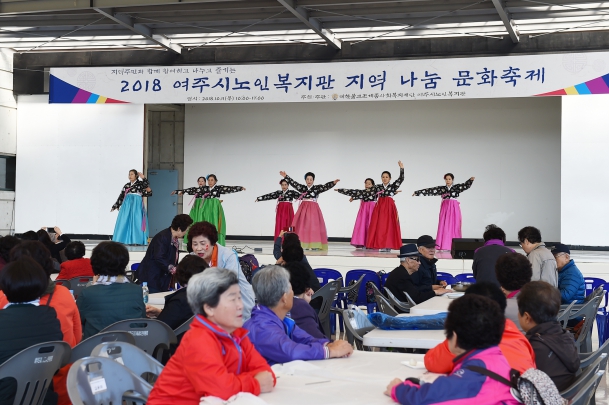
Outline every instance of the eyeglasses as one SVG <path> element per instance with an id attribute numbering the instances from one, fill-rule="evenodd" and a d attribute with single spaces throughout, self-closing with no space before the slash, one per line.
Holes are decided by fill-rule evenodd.
<path id="1" fill-rule="evenodd" d="M 407 257 L 407 259 L 412 260 L 418 262 L 420 261 L 420 258 L 417 256 L 413 256 L 415 257 Z"/>

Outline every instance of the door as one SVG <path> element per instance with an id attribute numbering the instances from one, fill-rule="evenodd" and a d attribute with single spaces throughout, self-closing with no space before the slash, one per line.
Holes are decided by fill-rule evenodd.
<path id="1" fill-rule="evenodd" d="M 178 213 L 178 208 L 177 203 L 178 199 L 177 195 L 171 195 L 172 191 L 178 188 L 178 170 L 148 170 L 148 178 L 153 194 L 148 200 L 149 237 L 153 237 L 160 231 L 169 227 L 173 219 Z"/>

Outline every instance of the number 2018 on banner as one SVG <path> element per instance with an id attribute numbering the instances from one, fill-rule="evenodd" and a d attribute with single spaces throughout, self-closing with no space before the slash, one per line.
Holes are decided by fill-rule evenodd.
<path id="1" fill-rule="evenodd" d="M 136 92 L 142 91 L 148 92 L 150 88 L 152 91 L 156 92 L 161 90 L 161 85 L 159 79 L 154 79 L 151 84 L 149 80 L 145 80 L 144 82 L 137 80 L 130 86 L 129 82 L 124 80 L 120 83 L 124 86 L 121 88 L 121 92 L 133 91 Z"/>

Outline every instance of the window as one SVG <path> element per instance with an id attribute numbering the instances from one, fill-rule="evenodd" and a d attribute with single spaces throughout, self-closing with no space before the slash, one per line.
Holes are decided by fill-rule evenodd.
<path id="1" fill-rule="evenodd" d="M 6 156 L 0 155 L 0 190 L 14 191 L 15 189 L 16 156 Z"/>

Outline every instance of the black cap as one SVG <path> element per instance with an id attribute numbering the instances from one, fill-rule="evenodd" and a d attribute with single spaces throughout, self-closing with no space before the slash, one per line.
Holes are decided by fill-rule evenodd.
<path id="1" fill-rule="evenodd" d="M 556 255 L 560 253 L 566 253 L 570 255 L 570 250 L 566 245 L 559 243 L 558 243 L 551 249 L 551 253 L 554 255 Z"/>
<path id="2" fill-rule="evenodd" d="M 406 257 L 417 256 L 421 256 L 415 244 L 406 244 L 408 245 L 403 245 L 400 249 L 400 253 L 397 257 L 401 258 Z"/>
<path id="3" fill-rule="evenodd" d="M 436 242 L 431 236 L 427 235 L 421 235 L 417 240 L 416 246 L 420 247 L 422 246 L 427 247 L 436 247 Z"/>

